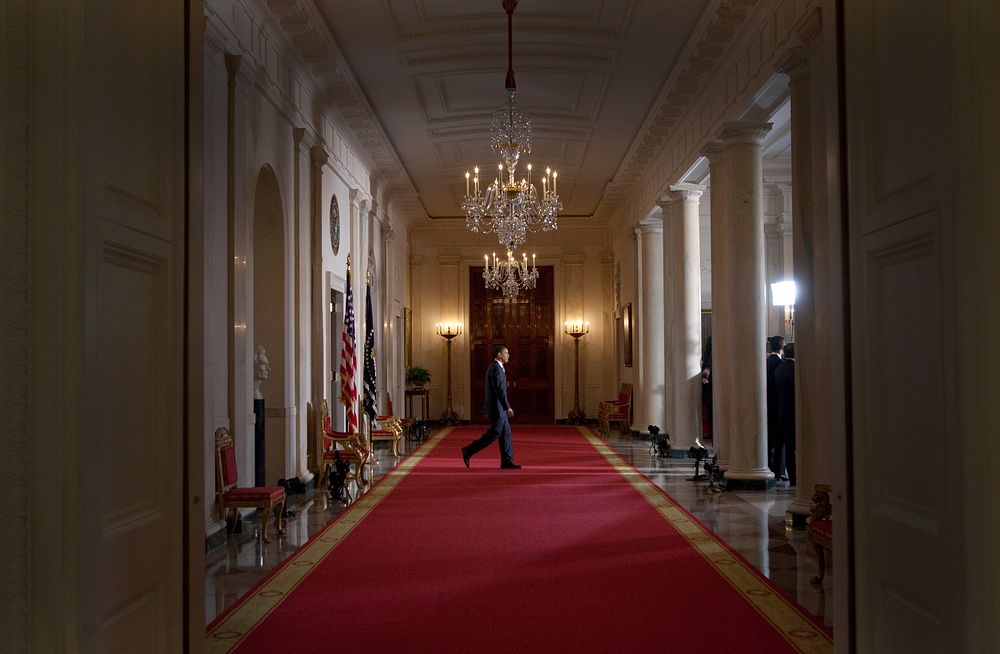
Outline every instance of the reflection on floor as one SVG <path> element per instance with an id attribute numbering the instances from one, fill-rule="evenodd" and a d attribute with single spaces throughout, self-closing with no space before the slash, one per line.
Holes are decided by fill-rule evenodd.
<path id="1" fill-rule="evenodd" d="M 804 532 L 786 526 L 785 513 L 795 494 L 786 485 L 767 491 L 730 491 L 717 493 L 707 490 L 708 482 L 693 482 L 694 461 L 689 459 L 655 459 L 648 454 L 648 441 L 613 434 L 608 443 L 633 466 L 644 474 L 722 538 L 790 597 L 831 628 L 833 600 L 832 577 L 829 573 L 821 586 L 814 586 L 809 581 L 816 573 L 816 559 Z M 207 554 L 206 589 L 206 625 L 233 604 L 287 557 L 345 509 L 344 505 L 331 501 L 325 492 L 311 491 L 307 494 L 289 496 L 289 507 L 296 515 L 287 521 L 287 535 L 265 544 L 259 539 L 256 524 L 249 523 L 243 533 L 230 536 L 227 545 Z M 373 478 L 377 480 L 402 460 L 390 455 L 387 449 L 377 449 L 379 462 L 373 466 Z M 416 447 L 415 443 L 400 444 L 402 456 Z M 355 498 L 361 490 L 352 482 L 351 491 Z"/>

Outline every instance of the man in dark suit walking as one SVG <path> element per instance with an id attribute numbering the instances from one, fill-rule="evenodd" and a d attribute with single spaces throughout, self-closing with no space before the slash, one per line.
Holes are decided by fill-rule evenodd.
<path id="1" fill-rule="evenodd" d="M 787 480 L 785 461 L 785 444 L 779 418 L 779 404 L 777 388 L 775 382 L 775 371 L 781 363 L 785 339 L 778 334 L 769 338 L 767 343 L 768 355 L 766 361 L 766 383 L 767 421 L 768 429 L 767 433 L 768 465 L 776 479 Z"/>
<path id="2" fill-rule="evenodd" d="M 514 413 L 507 400 L 507 381 L 504 367 L 510 357 L 508 349 L 504 346 L 498 344 L 494 349 L 495 358 L 487 370 L 485 396 L 483 411 L 490 421 L 490 427 L 479 438 L 462 448 L 462 457 L 466 467 L 470 466 L 471 457 L 498 439 L 501 455 L 501 469 L 520 469 L 520 465 L 514 463 L 509 419 Z"/>

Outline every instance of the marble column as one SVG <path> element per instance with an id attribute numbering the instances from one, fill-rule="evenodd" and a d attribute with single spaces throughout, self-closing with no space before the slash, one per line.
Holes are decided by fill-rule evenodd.
<path id="1" fill-rule="evenodd" d="M 307 247 L 310 241 L 309 184 L 311 180 L 309 167 L 310 153 L 309 147 L 305 142 L 306 128 L 292 127 L 294 153 L 293 162 L 293 214 L 294 254 L 292 267 L 294 295 L 293 306 L 294 361 L 292 406 L 296 408 L 295 424 L 289 433 L 297 435 L 289 441 L 294 443 L 294 455 L 289 460 L 294 461 L 298 478 L 307 484 L 314 476 L 309 468 L 310 458 L 315 435 L 308 432 L 308 412 L 305 408 L 312 397 L 305 389 L 311 388 L 309 351 L 311 342 L 309 326 L 305 318 L 310 312 L 308 303 L 310 284 L 308 264 L 312 256 Z"/>
<path id="2" fill-rule="evenodd" d="M 661 427 L 661 432 L 669 435 L 672 443 L 674 443 L 675 421 L 676 414 L 672 389 L 671 372 L 674 368 L 673 335 L 675 331 L 675 322 L 677 315 L 674 305 L 673 271 L 673 262 L 674 252 L 672 236 L 672 214 L 675 204 L 670 194 L 660 197 L 656 204 L 660 207 L 663 226 L 662 248 L 663 300 L 664 321 L 663 322 L 664 382 L 663 423 L 654 423 Z"/>
<path id="3" fill-rule="evenodd" d="M 329 314 L 332 295 L 323 267 L 323 230 L 329 226 L 324 224 L 323 197 L 323 172 L 329 161 L 329 155 L 323 147 L 317 144 L 309 148 L 308 190 L 309 202 L 307 221 L 308 226 L 310 254 L 309 283 L 310 389 L 311 407 L 314 425 L 319 425 L 322 399 L 327 399 L 332 423 L 336 429 L 341 428 L 336 419 L 337 409 L 338 384 L 329 379 L 331 371 L 337 370 L 337 352 L 331 351 L 324 357 L 324 325 Z M 315 428 L 309 436 L 314 469 L 322 476 L 322 439 L 319 434 L 319 428 Z M 330 334 L 336 333 L 337 325 L 329 325 Z M 325 390 L 330 383 L 329 393 Z"/>
<path id="4" fill-rule="evenodd" d="M 671 438 L 673 447 L 685 451 L 701 436 L 701 353 L 702 344 L 701 323 L 701 286 L 699 204 L 705 187 L 693 184 L 679 184 L 670 187 L 670 195 L 674 201 L 674 208 L 670 215 L 670 226 L 673 251 L 671 259 L 673 288 L 671 308 L 674 317 L 670 322 L 673 328 L 671 341 L 673 349 L 672 369 L 668 369 L 669 387 L 673 397 L 673 413 Z"/>
<path id="5" fill-rule="evenodd" d="M 805 46 L 792 50 L 783 68 L 790 78 L 792 169 L 792 228 L 793 274 L 798 289 L 795 318 L 796 386 L 795 393 L 796 415 L 796 497 L 788 509 L 795 524 L 804 525 L 812 504 L 811 498 L 817 479 L 813 453 L 817 450 L 817 429 L 815 408 L 817 400 L 817 351 L 814 274 L 819 248 L 826 244 L 825 238 L 818 242 L 813 207 L 814 156 L 812 142 L 813 107 L 811 101 L 809 51 Z"/>
<path id="6" fill-rule="evenodd" d="M 730 166 L 728 150 L 724 142 L 715 141 L 708 144 L 703 154 L 709 159 L 711 203 L 710 227 L 711 235 L 710 251 L 711 265 L 712 357 L 710 376 L 712 387 L 712 443 L 722 469 L 728 469 L 730 464 L 731 416 L 731 405 L 733 401 L 731 343 L 730 325 L 733 316 L 730 305 L 731 285 L 730 265 L 731 234 L 728 206 Z"/>
<path id="7" fill-rule="evenodd" d="M 228 301 L 228 364 L 229 412 L 237 459 L 240 469 L 251 471 L 255 466 L 253 440 L 256 420 L 252 401 L 253 357 L 252 334 L 248 333 L 248 316 L 252 315 L 253 299 L 251 276 L 248 267 L 252 255 L 251 240 L 248 230 L 250 225 L 242 199 L 246 197 L 247 185 L 253 182 L 246 177 L 250 167 L 247 149 L 249 141 L 249 98 L 254 80 L 254 67 L 242 61 L 242 56 L 226 53 L 225 62 L 228 75 L 227 96 L 227 132 L 228 136 L 227 159 L 227 221 L 228 237 L 227 267 L 229 296 Z"/>
<path id="8" fill-rule="evenodd" d="M 731 417 L 731 465 L 725 473 L 728 488 L 763 489 L 774 484 L 774 475 L 767 467 L 766 444 L 766 395 L 765 372 L 766 307 L 767 295 L 765 291 L 762 151 L 763 140 L 771 127 L 771 123 L 730 123 L 725 126 L 722 137 L 726 144 L 730 159 L 729 197 L 720 199 L 728 203 L 730 238 L 731 319 L 731 341 L 732 379 L 735 403 Z"/>
<path id="9" fill-rule="evenodd" d="M 632 397 L 635 406 L 633 428 L 647 434 L 649 424 L 664 425 L 664 323 L 663 246 L 663 221 L 656 215 L 639 222 L 635 230 L 638 237 L 639 261 L 638 271 L 639 275 L 640 306 L 635 319 L 640 337 L 638 388 Z"/>

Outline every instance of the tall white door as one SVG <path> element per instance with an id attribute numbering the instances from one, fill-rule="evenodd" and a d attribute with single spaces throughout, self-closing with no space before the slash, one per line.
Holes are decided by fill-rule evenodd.
<path id="1" fill-rule="evenodd" d="M 27 92 L 33 110 L 28 121 L 29 243 L 30 376 L 28 381 L 31 471 L 37 490 L 30 514 L 30 651 L 129 652 L 179 652 L 184 648 L 183 412 L 184 134 L 184 2 L 112 0 L 37 5 L 29 29 L 32 57 Z"/>
<path id="2" fill-rule="evenodd" d="M 850 243 L 855 577 L 857 652 L 992 652 L 1000 640 L 1000 610 L 996 601 L 1000 515 L 990 481 L 1000 463 L 997 370 L 999 366 L 997 294 L 1000 290 L 1000 245 L 995 194 L 998 181 L 998 38 L 1000 27 L 996 2 L 849 0 L 845 3 L 846 101 Z"/>

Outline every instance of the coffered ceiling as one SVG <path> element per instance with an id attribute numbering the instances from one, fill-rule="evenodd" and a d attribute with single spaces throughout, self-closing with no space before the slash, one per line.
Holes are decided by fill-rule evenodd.
<path id="1" fill-rule="evenodd" d="M 488 145 L 491 114 L 504 100 L 504 82 L 507 66 L 507 17 L 500 0 L 314 0 L 314 8 L 286 0 L 267 0 L 270 7 L 328 89 L 356 136 L 373 156 L 382 181 L 413 217 L 441 220 L 460 220 L 465 171 L 476 165 L 491 171 L 498 161 Z M 520 105 L 532 115 L 533 149 L 527 160 L 537 168 L 557 168 L 564 217 L 603 218 L 612 212 L 631 183 L 644 172 L 678 112 L 665 106 L 668 98 L 697 92 L 700 76 L 710 71 L 745 16 L 746 3 L 717 0 L 521 0 L 514 14 L 513 63 Z"/>

